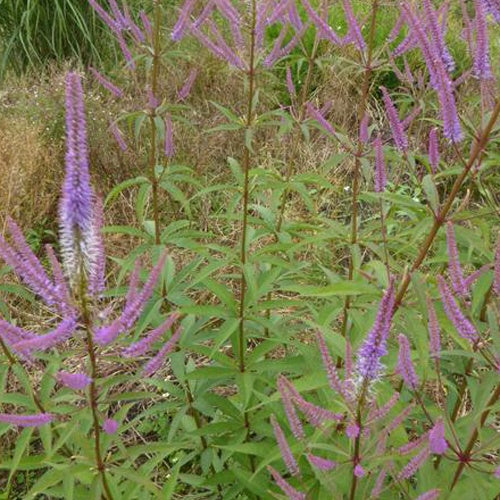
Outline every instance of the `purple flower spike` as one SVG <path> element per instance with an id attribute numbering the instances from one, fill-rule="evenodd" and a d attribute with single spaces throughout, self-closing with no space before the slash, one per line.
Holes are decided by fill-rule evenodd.
<path id="1" fill-rule="evenodd" d="M 398 361 L 396 369 L 396 373 L 399 373 L 408 387 L 410 387 L 414 391 L 418 388 L 418 378 L 411 360 L 411 355 L 410 344 L 406 336 L 402 334 L 398 335 L 399 345 L 399 352 Z"/>
<path id="2" fill-rule="evenodd" d="M 283 459 L 288 470 L 291 475 L 296 476 L 300 475 L 300 471 L 297 463 L 289 446 L 285 436 L 281 428 L 274 415 L 271 415 L 271 422 L 276 439 Z"/>
<path id="3" fill-rule="evenodd" d="M 347 23 L 349 27 L 349 31 L 346 37 L 353 40 L 360 51 L 366 50 L 366 43 L 362 35 L 360 27 L 354 14 L 350 0 L 343 0 L 343 4 L 346 16 Z"/>
<path id="4" fill-rule="evenodd" d="M 307 458 L 311 465 L 316 468 L 322 471 L 327 472 L 335 468 L 338 464 L 334 461 L 330 460 L 308 453 Z"/>
<path id="5" fill-rule="evenodd" d="M 77 390 L 81 390 L 88 386 L 92 382 L 92 378 L 90 378 L 87 374 L 83 373 L 71 373 L 64 371 L 60 371 L 56 376 L 57 380 L 63 385 L 72 389 Z"/>
<path id="6" fill-rule="evenodd" d="M 360 383 L 371 382 L 377 380 L 382 373 L 384 368 L 380 361 L 381 357 L 387 353 L 386 345 L 392 320 L 395 298 L 394 280 L 391 278 L 389 286 L 380 303 L 374 325 L 368 334 L 358 351 L 358 358 L 356 364 L 356 370 Z"/>
<path id="7" fill-rule="evenodd" d="M 359 435 L 360 429 L 358 425 L 356 423 L 352 422 L 346 428 L 346 434 L 349 439 L 353 439 L 358 437 Z"/>
<path id="8" fill-rule="evenodd" d="M 197 69 L 192 69 L 185 83 L 182 87 L 177 93 L 177 97 L 179 101 L 184 101 L 190 94 L 198 73 Z"/>
<path id="9" fill-rule="evenodd" d="M 308 0 L 302 0 L 302 4 L 307 12 L 311 20 L 322 37 L 328 39 L 332 43 L 336 45 L 342 45 L 342 41 L 333 29 L 329 26 L 327 22 L 322 19 L 312 7 Z"/>
<path id="10" fill-rule="evenodd" d="M 376 499 L 380 497 L 384 484 L 385 479 L 387 475 L 387 471 L 384 467 L 378 476 L 373 489 L 371 493 L 371 498 Z"/>
<path id="11" fill-rule="evenodd" d="M 144 29 L 149 39 L 153 39 L 153 31 L 151 22 L 145 11 L 141 10 L 139 14 Z"/>
<path id="12" fill-rule="evenodd" d="M 156 341 L 164 335 L 180 317 L 180 313 L 174 312 L 158 327 L 150 331 L 145 338 L 132 344 L 123 350 L 122 353 L 125 357 L 137 357 L 146 354 L 153 344 Z"/>
<path id="13" fill-rule="evenodd" d="M 431 358 L 436 360 L 440 359 L 441 351 L 440 330 L 436 312 L 432 300 L 427 296 L 428 322 L 428 328 L 430 339 L 430 352 Z"/>
<path id="14" fill-rule="evenodd" d="M 322 129 L 324 129 L 327 133 L 335 136 L 336 134 L 334 129 L 330 123 L 325 119 L 322 113 L 318 110 L 309 102 L 306 105 L 307 112 L 310 117 L 318 122 Z"/>
<path id="15" fill-rule="evenodd" d="M 405 133 L 404 128 L 399 118 L 398 112 L 387 91 L 386 87 L 380 87 L 383 95 L 383 99 L 390 126 L 392 131 L 393 138 L 396 146 L 399 150 L 403 152 L 407 151 L 408 147 L 408 140 Z"/>
<path id="16" fill-rule="evenodd" d="M 428 151 L 429 165 L 430 163 L 432 173 L 436 174 L 439 166 L 440 158 L 438 141 L 437 132 L 437 128 L 433 127 L 429 134 L 429 140 Z"/>
<path id="17" fill-rule="evenodd" d="M 119 424 L 116 420 L 109 418 L 108 418 L 103 422 L 102 427 L 103 431 L 108 435 L 112 435 L 116 433 L 118 429 L 119 425 Z"/>
<path id="18" fill-rule="evenodd" d="M 90 272 L 93 260 L 92 254 L 93 240 L 93 213 L 94 193 L 90 185 L 89 164 L 85 115 L 84 111 L 83 92 L 80 76 L 75 73 L 69 73 L 66 80 L 66 173 L 59 210 L 61 251 L 65 270 L 72 284 L 74 284 L 81 271 Z"/>
<path id="19" fill-rule="evenodd" d="M 119 24 L 102 8 L 96 0 L 88 0 L 91 6 L 114 33 L 120 33 L 121 28 Z"/>
<path id="20" fill-rule="evenodd" d="M 56 329 L 44 335 L 33 335 L 32 338 L 18 342 L 11 346 L 14 350 L 28 356 L 35 352 L 47 350 L 68 339 L 77 327 L 77 322 L 74 317 L 70 317 L 63 320 Z"/>
<path id="21" fill-rule="evenodd" d="M 30 340 L 37 337 L 36 335 L 30 332 L 19 327 L 13 325 L 1 318 L 0 319 L 0 336 L 5 342 L 11 346 L 19 342 L 26 340 Z"/>
<path id="22" fill-rule="evenodd" d="M 487 27 L 487 23 L 484 6 L 484 0 L 476 0 L 474 1 L 476 13 L 476 44 L 474 58 L 474 75 L 481 80 L 487 80 L 493 78 L 490 61 L 488 36 Z"/>
<path id="23" fill-rule="evenodd" d="M 324 367 L 326 371 L 329 384 L 332 390 L 338 392 L 339 394 L 343 394 L 343 387 L 334 362 L 329 353 L 328 348 L 324 339 L 321 333 L 317 331 L 316 335 L 316 339 L 321 355 Z"/>
<path id="24" fill-rule="evenodd" d="M 266 466 L 268 470 L 271 474 L 278 487 L 287 495 L 290 500 L 306 500 L 306 495 L 300 492 L 291 486 L 275 469 L 270 466 Z"/>
<path id="25" fill-rule="evenodd" d="M 445 438 L 445 429 L 444 424 L 442 418 L 436 421 L 434 426 L 429 433 L 429 447 L 431 452 L 435 454 L 441 455 L 445 453 L 448 448 L 448 444 Z"/>
<path id="26" fill-rule="evenodd" d="M 98 71 L 94 67 L 89 67 L 90 70 L 99 84 L 105 88 L 116 97 L 120 98 L 124 95 L 123 91 L 106 78 Z"/>
<path id="27" fill-rule="evenodd" d="M 52 422 L 54 419 L 54 415 L 49 413 L 39 413 L 41 414 L 29 415 L 20 415 L 4 414 L 0 414 L 0 422 L 1 422 L 21 427 L 39 427 L 48 423 Z"/>
<path id="28" fill-rule="evenodd" d="M 160 369 L 165 357 L 175 348 L 178 341 L 181 335 L 182 331 L 182 327 L 179 327 L 174 333 L 171 338 L 167 341 L 157 354 L 147 363 L 142 372 L 142 376 L 151 376 L 155 373 Z"/>
<path id="29" fill-rule="evenodd" d="M 296 439 L 303 439 L 305 436 L 304 430 L 295 408 L 293 400 L 293 395 L 287 385 L 291 385 L 285 377 L 279 376 L 277 383 L 278 390 L 280 393 L 285 411 L 292 433 Z"/>
<path id="30" fill-rule="evenodd" d="M 91 234 L 89 241 L 89 247 L 90 269 L 88 282 L 88 290 L 91 296 L 98 296 L 105 290 L 105 264 L 106 258 L 102 230 L 104 223 L 104 219 L 103 204 L 101 198 L 96 198 L 93 209 L 93 220 Z"/>
<path id="31" fill-rule="evenodd" d="M 173 29 L 171 34 L 172 40 L 176 41 L 180 41 L 184 36 L 188 26 L 190 17 L 196 3 L 196 0 L 186 0 L 186 1 L 180 11 L 179 17 Z"/>
<path id="32" fill-rule="evenodd" d="M 430 456 L 430 451 L 428 447 L 426 447 L 408 463 L 404 469 L 400 473 L 398 476 L 398 480 L 404 479 L 408 479 L 416 473 L 423 465 Z"/>
<path id="33" fill-rule="evenodd" d="M 446 228 L 447 234 L 447 248 L 449 260 L 449 272 L 454 292 L 460 297 L 464 298 L 468 296 L 468 291 L 459 258 L 458 249 L 453 225 L 451 221 L 449 221 Z"/>
<path id="34" fill-rule="evenodd" d="M 387 180 L 386 165 L 382 142 L 380 135 L 377 135 L 374 145 L 375 147 L 375 192 L 380 193 L 385 191 Z"/>
<path id="35" fill-rule="evenodd" d="M 124 139 L 122 133 L 116 123 L 117 122 L 112 122 L 110 125 L 110 129 L 119 147 L 123 152 L 127 151 L 128 147 L 127 144 Z"/>
<path id="36" fill-rule="evenodd" d="M 441 490 L 439 489 L 433 489 L 426 492 L 419 496 L 418 496 L 416 500 L 438 500 L 440 496 Z"/>
<path id="37" fill-rule="evenodd" d="M 484 6 L 487 12 L 492 15 L 496 22 L 500 24 L 500 4 L 499 0 L 484 0 Z"/>
<path id="38" fill-rule="evenodd" d="M 368 114 L 366 112 L 360 122 L 359 129 L 359 139 L 361 143 L 366 144 L 368 143 L 369 137 L 368 127 L 370 118 Z"/>
<path id="39" fill-rule="evenodd" d="M 445 312 L 449 319 L 453 324 L 460 336 L 472 342 L 478 341 L 478 333 L 473 325 L 465 316 L 456 302 L 451 291 L 442 276 L 438 276 L 438 285 Z"/>

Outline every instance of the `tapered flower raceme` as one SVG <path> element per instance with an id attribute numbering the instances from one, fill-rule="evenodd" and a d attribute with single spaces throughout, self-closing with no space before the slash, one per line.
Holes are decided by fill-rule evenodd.
<path id="1" fill-rule="evenodd" d="M 432 453 L 441 455 L 445 453 L 448 448 L 448 444 L 445 438 L 445 428 L 442 419 L 438 419 L 435 423 L 434 427 L 430 430 L 429 435 L 429 448 Z"/>
<path id="2" fill-rule="evenodd" d="M 12 236 L 12 242 L 10 245 L 0 234 L 0 254 L 6 263 L 11 266 L 25 283 L 50 306 L 63 313 L 71 309 L 64 291 L 55 283 L 50 279 L 42 265 L 29 246 L 17 225 L 9 217 L 7 226 Z"/>
<path id="3" fill-rule="evenodd" d="M 324 117 L 322 111 L 318 110 L 309 102 L 306 104 L 306 109 L 309 116 L 310 117 L 318 122 L 321 127 L 328 133 L 334 136 L 337 135 L 333 127 Z"/>
<path id="4" fill-rule="evenodd" d="M 440 159 L 439 148 L 437 134 L 437 128 L 433 127 L 429 134 L 428 157 L 431 170 L 434 175 L 438 170 Z"/>
<path id="5" fill-rule="evenodd" d="M 484 0 L 474 0 L 476 15 L 476 41 L 474 59 L 474 74 L 478 79 L 485 80 L 493 78 L 490 61 L 489 46 L 486 15 L 484 4 Z"/>
<path id="6" fill-rule="evenodd" d="M 454 142 L 459 142 L 464 138 L 461 129 L 457 111 L 455 97 L 453 91 L 453 86 L 439 51 L 435 46 L 427 37 L 426 30 L 419 16 L 414 13 L 410 6 L 406 4 L 402 4 L 401 8 L 415 37 L 422 51 L 430 76 L 430 80 L 431 84 L 436 91 L 440 102 L 440 110 L 445 137 Z"/>
<path id="7" fill-rule="evenodd" d="M 178 327 L 172 336 L 164 345 L 159 351 L 145 366 L 142 372 L 142 376 L 151 376 L 160 369 L 163 363 L 166 356 L 175 348 L 177 343 L 180 338 L 182 331 L 182 327 Z"/>
<path id="8" fill-rule="evenodd" d="M 123 355 L 127 357 L 135 357 L 143 355 L 149 351 L 153 344 L 165 334 L 180 317 L 179 313 L 175 312 L 170 315 L 162 324 L 148 333 L 145 338 L 132 344 L 123 350 Z"/>
<path id="9" fill-rule="evenodd" d="M 277 385 L 291 430 L 296 439 L 303 439 L 305 436 L 304 430 L 302 424 L 294 406 L 293 395 L 288 386 L 290 384 L 284 376 L 279 376 Z"/>
<path id="10" fill-rule="evenodd" d="M 399 392 L 395 392 L 391 397 L 387 403 L 382 406 L 378 408 L 374 405 L 371 409 L 365 424 L 370 424 L 374 423 L 383 418 L 387 415 L 397 402 L 400 396 Z"/>
<path id="11" fill-rule="evenodd" d="M 184 101 L 189 95 L 190 94 L 195 81 L 198 74 L 198 70 L 196 69 L 192 69 L 189 74 L 189 75 L 181 89 L 177 92 L 177 97 L 179 101 Z"/>
<path id="12" fill-rule="evenodd" d="M 291 97 L 297 96 L 296 95 L 296 91 L 295 86 L 293 82 L 292 74 L 291 70 L 289 66 L 287 66 L 286 71 L 286 83 L 288 92 L 290 96 Z"/>
<path id="13" fill-rule="evenodd" d="M 441 57 L 448 71 L 451 72 L 455 70 L 455 63 L 445 44 L 442 28 L 439 23 L 437 14 L 433 7 L 432 8 L 431 0 L 423 0 L 424 11 L 426 18 L 426 23 L 431 35 L 433 44 Z"/>
<path id="14" fill-rule="evenodd" d="M 306 500 L 306 496 L 304 493 L 300 492 L 291 486 L 273 467 L 267 466 L 268 470 L 271 474 L 278 487 L 287 495 L 290 500 Z"/>
<path id="15" fill-rule="evenodd" d="M 371 498 L 376 499 L 378 499 L 382 491 L 384 484 L 385 479 L 387 475 L 387 469 L 383 468 L 378 476 L 376 481 L 374 487 L 371 492 Z"/>
<path id="16" fill-rule="evenodd" d="M 377 135 L 374 145 L 375 147 L 375 192 L 380 193 L 385 191 L 387 180 L 386 165 L 382 142 L 380 135 Z"/>
<path id="17" fill-rule="evenodd" d="M 22 341 L 33 339 L 36 335 L 28 331 L 14 325 L 0 318 L 0 338 L 10 346 L 12 347 L 13 345 Z"/>
<path id="18" fill-rule="evenodd" d="M 281 428 L 274 415 L 271 415 L 271 422 L 273 429 L 282 457 L 287 468 L 291 475 L 298 476 L 300 472 L 298 465 L 284 434 Z"/>
<path id="19" fill-rule="evenodd" d="M 18 342 L 12 345 L 13 350 L 23 355 L 29 356 L 34 353 L 39 351 L 43 351 L 54 347 L 62 342 L 66 341 L 74 332 L 77 326 L 77 321 L 75 317 L 69 317 L 62 320 L 60 324 L 55 329 L 48 333 L 43 335 L 34 335 L 30 338 Z"/>
<path id="20" fill-rule="evenodd" d="M 403 456 L 407 455 L 411 453 L 418 448 L 425 442 L 429 439 L 428 432 L 420 436 L 416 439 L 405 444 L 397 448 L 397 454 Z"/>
<path id="21" fill-rule="evenodd" d="M 57 380 L 63 385 L 75 390 L 81 390 L 88 386 L 92 382 L 92 378 L 90 378 L 87 374 L 83 373 L 71 373 L 64 371 L 60 371 L 56 376 Z"/>
<path id="22" fill-rule="evenodd" d="M 430 451 L 428 447 L 426 447 L 416 455 L 405 467 L 399 474 L 398 477 L 399 480 L 403 479 L 407 479 L 414 475 L 424 464 L 430 455 Z"/>
<path id="23" fill-rule="evenodd" d="M 368 334 L 358 351 L 356 366 L 356 371 L 359 383 L 370 383 L 378 379 L 382 373 L 384 368 L 380 360 L 387 352 L 386 346 L 392 319 L 395 297 L 394 281 L 391 279 L 389 286 L 380 303 L 374 325 Z"/>
<path id="24" fill-rule="evenodd" d="M 59 211 L 60 227 L 60 242 L 65 272 L 73 285 L 82 272 L 92 275 L 92 269 L 98 258 L 94 253 L 96 248 L 94 225 L 94 193 L 90 184 L 86 126 L 83 98 L 83 91 L 80 76 L 75 73 L 69 73 L 66 80 L 66 145 L 67 149 L 66 158 L 66 171 Z"/>
<path id="25" fill-rule="evenodd" d="M 351 0 L 343 0 L 343 5 L 349 30 L 347 36 L 346 34 L 346 39 L 351 40 L 354 42 L 360 51 L 364 51 L 366 48 L 366 43 L 361 32 L 361 29 L 353 11 Z"/>
<path id="26" fill-rule="evenodd" d="M 184 37 L 189 26 L 190 17 L 194 8 L 196 4 L 196 0 L 186 0 L 180 11 L 179 16 L 171 34 L 172 40 L 178 41 Z"/>
<path id="27" fill-rule="evenodd" d="M 408 147 L 408 140 L 405 133 L 404 128 L 399 118 L 398 112 L 394 104 L 385 87 L 381 87 L 382 94 L 387 116 L 389 121 L 395 145 L 401 151 L 407 151 Z"/>
<path id="28" fill-rule="evenodd" d="M 331 470 L 338 466 L 338 463 L 334 461 L 308 453 L 307 458 L 311 465 L 316 468 L 322 471 L 326 472 Z"/>
<path id="29" fill-rule="evenodd" d="M 452 222 L 448 222 L 446 227 L 447 237 L 447 247 L 449 262 L 449 272 L 454 292 L 460 297 L 464 298 L 468 295 L 468 291 L 465 280 L 463 271 L 460 262 L 455 232 Z"/>
<path id="30" fill-rule="evenodd" d="M 110 125 L 110 130 L 118 145 L 123 152 L 127 151 L 128 147 L 122 134 L 116 122 L 112 122 Z"/>
<path id="31" fill-rule="evenodd" d="M 142 312 L 147 302 L 153 293 L 155 285 L 166 260 L 166 254 L 164 254 L 152 270 L 148 279 L 140 292 L 135 290 L 129 292 L 122 314 L 111 323 L 98 329 L 95 333 L 95 341 L 101 345 L 107 345 L 116 339 L 120 334 L 128 331 L 133 325 Z M 135 280 L 137 276 L 134 271 L 131 278 Z"/>
<path id="32" fill-rule="evenodd" d="M 441 490 L 439 489 L 433 489 L 426 492 L 419 496 L 418 496 L 416 500 L 437 500 L 439 499 L 441 494 Z"/>
<path id="33" fill-rule="evenodd" d="M 48 423 L 52 422 L 55 418 L 53 414 L 47 413 L 38 413 L 40 414 L 27 415 L 0 414 L 0 422 L 1 422 L 21 427 L 39 427 Z"/>
<path id="34" fill-rule="evenodd" d="M 340 394 L 343 394 L 343 386 L 339 376 L 334 362 L 329 352 L 324 338 L 320 332 L 316 332 L 316 338 L 322 359 L 323 363 L 331 389 L 335 391 Z"/>
<path id="35" fill-rule="evenodd" d="M 124 95 L 123 91 L 101 74 L 99 71 L 92 67 L 89 68 L 89 69 L 98 82 L 111 93 L 115 96 L 120 98 Z"/>
<path id="36" fill-rule="evenodd" d="M 396 368 L 396 373 L 400 374 L 406 384 L 411 390 L 416 390 L 418 386 L 418 378 L 411 360 L 411 351 L 410 344 L 406 336 L 402 334 L 398 335 L 399 344 L 399 351 L 398 362 Z"/>
<path id="37" fill-rule="evenodd" d="M 335 31 L 330 27 L 326 21 L 322 19 L 320 15 L 316 12 L 308 0 L 302 0 L 302 4 L 307 12 L 311 20 L 323 38 L 327 39 L 331 42 L 337 45 L 342 45 L 342 41 Z"/>
<path id="38" fill-rule="evenodd" d="M 460 335 L 460 336 L 474 343 L 478 338 L 478 334 L 475 327 L 473 325 L 465 316 L 456 302 L 451 291 L 442 276 L 438 276 L 438 285 L 445 312 L 448 317 Z"/>
<path id="39" fill-rule="evenodd" d="M 151 22 L 145 11 L 141 10 L 139 14 L 144 30 L 146 34 L 150 40 L 153 38 L 153 30 Z"/>
<path id="40" fill-rule="evenodd" d="M 428 328 L 430 340 L 430 352 L 431 358 L 436 360 L 440 359 L 441 349 L 440 330 L 436 312 L 432 300 L 427 296 L 428 323 Z"/>

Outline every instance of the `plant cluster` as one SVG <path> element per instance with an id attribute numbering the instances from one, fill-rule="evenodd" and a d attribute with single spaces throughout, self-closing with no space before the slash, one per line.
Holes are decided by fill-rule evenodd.
<path id="1" fill-rule="evenodd" d="M 92 184 L 81 72 L 69 72 L 66 79 L 66 167 L 60 202 L 58 248 L 47 247 L 45 260 L 35 253 L 14 221 L 8 218 L 0 244 L 0 255 L 25 285 L 8 288 L 21 304 L 0 321 L 0 347 L 2 351 L 0 433 L 17 441 L 2 452 L 5 498 L 177 498 L 408 498 L 412 499 L 495 498 L 500 490 L 500 437 L 494 423 L 500 403 L 500 263 L 499 208 L 494 189 L 500 139 L 496 36 L 500 19 L 499 0 L 391 2 L 284 0 L 188 0 L 175 7 L 153 0 L 150 9 L 137 11 L 124 2 L 87 0 L 124 55 L 124 66 L 114 80 L 91 66 L 86 73 L 126 107 L 128 93 L 141 93 L 142 109 L 125 109 L 109 126 L 122 155 L 133 149 L 143 152 L 144 174 L 116 185 L 102 201 Z M 180 158 L 177 132 L 181 126 L 195 130 L 196 109 L 189 105 L 199 70 L 191 69 L 177 87 L 161 95 L 164 74 L 195 50 L 224 63 L 242 98 L 234 107 L 209 101 L 221 121 L 205 134 L 231 134 L 240 153 L 226 161 L 233 180 L 212 184 Z M 329 68 L 354 82 L 355 122 L 344 127 L 330 120 L 340 101 L 321 102 L 317 76 Z M 126 191 L 134 190 L 137 225 L 103 225 L 107 209 Z M 301 167 L 305 150 L 322 144 L 331 154 L 313 173 Z M 115 256 L 104 235 L 129 237 L 132 249 L 126 258 Z M 335 214 L 325 210 L 320 197 L 334 199 Z M 350 185 L 335 182 L 339 171 Z M 152 263 L 149 274 L 141 269 L 144 262 Z"/>

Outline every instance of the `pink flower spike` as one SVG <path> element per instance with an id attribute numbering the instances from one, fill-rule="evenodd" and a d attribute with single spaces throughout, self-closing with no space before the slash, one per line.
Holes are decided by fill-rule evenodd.
<path id="1" fill-rule="evenodd" d="M 123 91 L 110 81 L 106 78 L 98 71 L 94 67 L 89 67 L 89 68 L 93 75 L 100 85 L 106 89 L 116 97 L 120 98 L 124 95 Z"/>
<path id="2" fill-rule="evenodd" d="M 430 132 L 429 135 L 428 156 L 431 169 L 432 173 L 436 174 L 439 166 L 440 158 L 438 141 L 437 134 L 437 128 L 433 127 Z"/>
<path id="3" fill-rule="evenodd" d="M 293 81 L 291 70 L 289 66 L 287 66 L 286 71 L 286 83 L 288 92 L 291 97 L 294 97 L 296 94 L 296 90 Z"/>
<path id="4" fill-rule="evenodd" d="M 127 151 L 128 147 L 127 144 L 124 139 L 122 133 L 115 122 L 110 123 L 110 129 L 118 145 L 123 152 Z"/>
<path id="5" fill-rule="evenodd" d="M 496 294 L 496 295 L 500 297 L 500 234 L 499 234 L 497 242 L 496 250 L 495 255 L 494 272 L 494 276 L 493 289 Z"/>
<path id="6" fill-rule="evenodd" d="M 9 424 L 21 427 L 38 427 L 54 421 L 54 415 L 49 413 L 39 413 L 41 414 L 27 415 L 0 414 L 0 422 Z"/>
<path id="7" fill-rule="evenodd" d="M 103 422 L 102 427 L 103 431 L 108 435 L 112 435 L 116 433 L 118 429 L 119 425 L 119 424 L 116 420 L 109 418 L 108 418 Z"/>
<path id="8" fill-rule="evenodd" d="M 190 94 L 194 83 L 198 74 L 198 70 L 196 69 L 192 69 L 189 75 L 181 89 L 177 92 L 177 97 L 179 101 L 184 101 Z"/>
<path id="9" fill-rule="evenodd" d="M 61 384 L 74 390 L 81 390 L 88 386 L 92 381 L 92 380 L 87 374 L 83 373 L 71 373 L 64 371 L 60 371 L 56 376 L 57 379 Z"/>
<path id="10" fill-rule="evenodd" d="M 402 122 L 400 121 L 398 111 L 394 104 L 385 87 L 380 87 L 383 95 L 383 99 L 386 111 L 393 137 L 395 145 L 400 151 L 404 152 L 408 150 L 408 140 L 406 136 Z"/>
<path id="11" fill-rule="evenodd" d="M 291 475 L 296 476 L 300 475 L 300 471 L 297 463 L 284 434 L 281 428 L 274 415 L 271 415 L 271 424 L 272 424 L 277 443 L 286 466 Z"/>
<path id="12" fill-rule="evenodd" d="M 270 472 L 274 480 L 280 489 L 287 495 L 290 500 L 306 500 L 306 495 L 303 493 L 298 491 L 289 484 L 275 469 L 270 466 L 267 466 L 268 471 Z"/>
<path id="13" fill-rule="evenodd" d="M 292 433 L 296 439 L 303 439 L 305 436 L 304 430 L 295 408 L 293 400 L 293 392 L 289 388 L 290 383 L 284 376 L 280 375 L 277 382 L 277 386 L 282 400 L 285 411 Z"/>
<path id="14" fill-rule="evenodd" d="M 356 423 L 352 422 L 346 428 L 346 435 L 351 439 L 357 438 L 359 435 L 360 429 L 358 425 Z"/>
<path id="15" fill-rule="evenodd" d="M 416 500 L 438 500 L 440 496 L 441 490 L 439 489 L 434 489 L 426 492 L 419 496 L 418 496 Z"/>
<path id="16" fill-rule="evenodd" d="M 400 374 L 408 387 L 414 391 L 417 389 L 419 383 L 418 378 L 411 360 L 411 353 L 410 344 L 406 336 L 402 334 L 398 335 L 399 345 L 399 353 L 397 366 L 395 371 Z"/>
<path id="17" fill-rule="evenodd" d="M 465 298 L 469 294 L 465 283 L 464 274 L 460 262 L 455 232 L 452 222 L 448 221 L 446 229 L 447 239 L 447 247 L 449 262 L 449 272 L 454 292 L 460 297 Z"/>
<path id="18" fill-rule="evenodd" d="M 164 345 L 156 355 L 147 363 L 142 372 L 142 376 L 151 376 L 159 370 L 163 363 L 164 359 L 175 347 L 181 335 L 182 331 L 182 327 L 180 325 L 171 337 Z"/>
<path id="19" fill-rule="evenodd" d="M 165 118 L 165 134 L 164 153 L 167 158 L 172 158 L 175 154 L 175 149 L 173 135 L 173 127 L 171 117 L 169 113 Z"/>
<path id="20" fill-rule="evenodd" d="M 333 469 L 338 465 L 336 462 L 308 453 L 307 458 L 311 465 L 316 468 L 320 470 L 325 472 L 329 471 Z"/>
<path id="21" fill-rule="evenodd" d="M 423 465 L 430 456 L 430 451 L 428 447 L 426 447 L 407 464 L 403 469 L 398 476 L 398 480 L 404 479 L 408 479 L 416 473 Z"/>

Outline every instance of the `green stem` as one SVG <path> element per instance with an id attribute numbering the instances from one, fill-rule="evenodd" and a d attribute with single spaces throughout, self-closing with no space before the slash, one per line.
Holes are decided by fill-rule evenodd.
<path id="1" fill-rule="evenodd" d="M 156 174 L 157 140 L 157 129 L 155 120 L 157 116 L 156 112 L 156 108 L 152 108 L 149 113 L 151 136 L 151 140 L 149 156 L 149 173 L 152 190 L 152 199 L 153 217 L 155 228 L 155 244 L 160 245 L 160 234 L 158 180 Z M 157 95 L 159 70 L 160 66 L 160 38 L 161 16 L 161 8 L 159 0 L 153 0 L 155 8 L 154 13 L 153 55 L 151 81 L 151 91 L 154 97 Z"/>
<path id="2" fill-rule="evenodd" d="M 379 5 L 378 0 L 373 0 L 372 5 L 370 31 L 368 43 L 368 50 L 362 86 L 361 96 L 358 108 L 358 129 L 366 113 L 369 96 L 369 92 L 372 74 L 373 70 L 372 65 L 373 52 L 375 37 L 377 12 Z M 358 199 L 360 183 L 361 165 L 361 159 L 364 145 L 358 136 L 358 141 L 354 164 L 351 205 L 352 209 L 351 234 L 350 242 L 352 246 L 356 244 L 358 240 Z M 350 308 L 351 297 L 347 296 L 344 304 L 342 324 L 342 335 L 345 337 L 347 333 L 347 328 L 348 312 Z M 348 279 L 352 280 L 354 276 L 354 260 L 351 252 L 349 262 Z"/>

